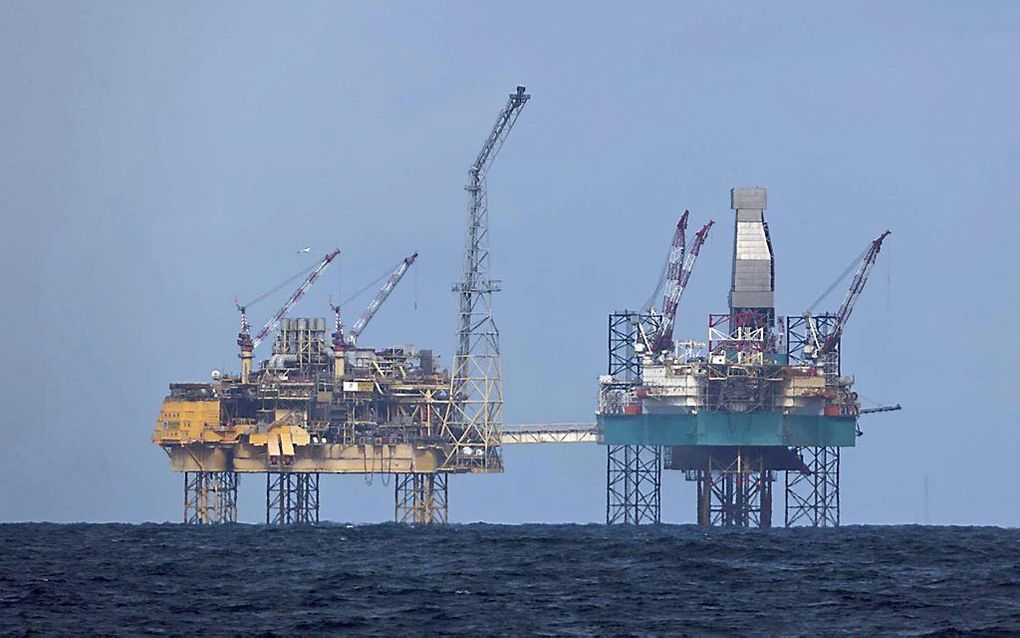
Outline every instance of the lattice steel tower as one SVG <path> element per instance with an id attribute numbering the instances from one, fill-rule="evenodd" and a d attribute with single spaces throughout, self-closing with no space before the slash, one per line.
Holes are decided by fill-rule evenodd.
<path id="1" fill-rule="evenodd" d="M 660 523 L 661 517 L 662 447 L 657 445 L 609 444 L 607 448 L 606 524 L 635 524 Z M 654 313 L 623 310 L 609 315 L 609 375 L 619 382 L 620 387 L 632 387 L 640 384 L 642 366 L 641 358 L 634 348 L 643 335 L 659 334 L 663 316 Z"/>
<path id="2" fill-rule="evenodd" d="M 476 159 L 469 169 L 469 179 L 466 188 L 469 194 L 467 230 L 462 278 L 452 289 L 459 295 L 459 307 L 456 351 L 453 366 L 450 409 L 444 425 L 456 446 L 446 465 L 476 471 L 502 471 L 500 446 L 503 400 L 499 342 L 499 333 L 493 318 L 491 301 L 492 293 L 499 290 L 499 282 L 491 277 L 486 181 L 486 175 L 529 98 L 524 86 L 518 86 L 500 112 L 492 129 Z"/>

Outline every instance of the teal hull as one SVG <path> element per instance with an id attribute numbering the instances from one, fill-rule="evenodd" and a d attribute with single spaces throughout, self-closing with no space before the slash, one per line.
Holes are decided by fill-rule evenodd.
<path id="1" fill-rule="evenodd" d="M 856 438 L 856 416 L 786 415 L 776 412 L 730 413 L 723 412 L 703 412 L 695 415 L 688 414 L 597 415 L 601 444 L 614 445 L 724 446 L 761 446 L 854 447 Z"/>

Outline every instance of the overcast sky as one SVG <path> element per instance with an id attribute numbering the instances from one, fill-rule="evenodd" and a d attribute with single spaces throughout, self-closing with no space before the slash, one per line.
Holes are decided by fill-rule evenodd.
<path id="1" fill-rule="evenodd" d="M 726 311 L 732 233 L 731 186 L 768 187 L 779 314 L 801 313 L 884 228 L 892 231 L 844 338 L 844 371 L 856 376 L 858 392 L 876 403 L 903 403 L 904 411 L 861 418 L 865 436 L 843 456 L 843 523 L 920 523 L 927 475 L 931 523 L 1020 525 L 1017 312 L 1020 172 L 1020 4 L 1011 2 L 634 4 L 524 3 L 16 2 L 0 3 L 0 271 L 4 344 L 0 428 L 0 520 L 179 521 L 183 480 L 149 438 L 168 382 L 207 379 L 211 369 L 237 370 L 235 295 L 251 299 L 309 263 L 296 249 L 311 245 L 314 257 L 340 245 L 344 256 L 293 314 L 326 316 L 328 295 L 360 288 L 414 249 L 421 254 L 411 272 L 362 337 L 363 344 L 433 347 L 449 362 L 455 324 L 454 295 L 463 244 L 466 171 L 509 92 L 522 83 L 533 96 L 489 177 L 494 275 L 505 283 L 494 305 L 503 338 L 507 422 L 593 420 L 597 375 L 605 372 L 606 312 L 643 303 L 656 282 L 678 214 L 689 207 L 693 226 L 717 220 L 679 311 L 677 337 L 705 339 L 707 313 Z M 605 448 L 588 444 L 506 448 L 506 474 L 450 480 L 453 521 L 604 521 Z M 392 484 L 377 477 L 323 477 L 322 517 L 337 521 L 383 521 L 393 517 Z M 695 490 L 679 473 L 665 473 L 662 518 L 673 523 L 695 521 Z M 240 517 L 251 522 L 263 518 L 264 478 L 241 477 Z M 263 322 L 282 298 L 253 309 L 253 321 Z"/>

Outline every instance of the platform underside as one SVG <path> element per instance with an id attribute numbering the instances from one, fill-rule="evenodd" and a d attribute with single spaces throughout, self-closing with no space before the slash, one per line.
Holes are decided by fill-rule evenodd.
<path id="1" fill-rule="evenodd" d="M 406 444 L 360 445 L 326 444 L 300 446 L 295 448 L 293 457 L 269 457 L 266 447 L 240 443 L 231 445 L 194 443 L 185 445 L 164 447 L 171 460 L 171 470 L 179 472 L 209 472 L 230 471 L 244 473 L 288 472 L 337 474 L 422 473 L 433 472 L 452 473 L 475 472 L 500 472 L 503 468 L 442 468 L 448 453 L 444 447 Z"/>
<path id="2" fill-rule="evenodd" d="M 727 412 L 703 412 L 696 414 L 597 415 L 601 444 L 610 445 L 720 446 L 845 447 L 854 447 L 856 438 L 856 418 L 852 416 L 786 415 L 776 412 L 731 413 Z"/>
<path id="3" fill-rule="evenodd" d="M 664 450 L 663 468 L 669 470 L 696 471 L 710 471 L 714 468 L 735 466 L 738 456 L 747 467 L 776 471 L 790 471 L 809 473 L 810 469 L 803 461 L 794 448 L 772 446 L 762 447 L 697 446 L 670 446 Z"/>

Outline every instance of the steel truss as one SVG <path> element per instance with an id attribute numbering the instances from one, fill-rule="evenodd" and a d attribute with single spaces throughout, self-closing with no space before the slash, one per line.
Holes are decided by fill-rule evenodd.
<path id="1" fill-rule="evenodd" d="M 422 525 L 443 525 L 448 523 L 448 475 L 444 473 L 414 473 L 396 474 L 395 487 L 395 522 Z"/>
<path id="2" fill-rule="evenodd" d="M 638 315 L 627 311 L 621 311 L 609 315 L 608 343 L 609 363 L 609 374 L 621 381 L 633 381 L 640 378 L 640 360 L 635 356 L 634 347 L 637 337 L 637 331 Z"/>
<path id="3" fill-rule="evenodd" d="M 658 446 L 608 445 L 607 450 L 607 479 L 606 524 L 635 524 L 658 523 L 661 519 L 661 492 L 662 448 Z M 651 341 L 661 325 L 662 317 L 653 313 L 622 310 L 608 315 L 608 374 L 625 386 L 640 382 L 642 367 L 642 355 L 635 346 L 640 344 L 645 352 L 651 351 Z"/>
<path id="4" fill-rule="evenodd" d="M 722 462 L 712 457 L 708 458 L 708 469 L 688 471 L 688 479 L 697 481 L 697 500 L 698 524 L 703 526 L 772 527 L 772 484 L 774 476 L 772 471 L 764 469 L 761 455 L 747 454 L 738 448 L 734 457 Z"/>
<path id="5" fill-rule="evenodd" d="M 305 524 L 314 524 L 319 522 L 319 473 L 268 472 L 266 476 L 266 523 L 272 525 Z"/>
<path id="6" fill-rule="evenodd" d="M 467 189 L 470 198 L 462 278 L 453 288 L 459 299 L 457 344 L 452 367 L 449 409 L 444 419 L 444 437 L 454 442 L 454 450 L 447 460 L 445 467 L 466 467 L 489 472 L 502 472 L 501 439 L 503 400 L 499 335 L 493 316 L 492 295 L 500 290 L 500 281 L 492 279 L 489 243 L 489 221 L 486 182 L 487 172 L 530 97 L 523 86 L 518 86 L 515 93 L 510 94 L 479 154 L 469 170 Z"/>
<path id="7" fill-rule="evenodd" d="M 786 342 L 788 359 L 791 364 L 813 365 L 819 362 L 811 357 L 807 354 L 818 347 L 815 341 L 816 335 L 819 342 L 824 343 L 827 337 L 837 328 L 837 317 L 832 314 L 820 314 L 811 316 L 786 316 Z M 831 351 L 821 356 L 822 369 L 828 384 L 833 383 L 840 374 L 840 340 L 836 339 Z"/>
<path id="8" fill-rule="evenodd" d="M 184 473 L 184 523 L 198 525 L 237 522 L 237 474 L 232 471 L 196 471 Z"/>
<path id="9" fill-rule="evenodd" d="M 650 346 L 650 340 L 658 332 L 663 316 L 650 313 L 639 313 L 622 309 L 609 315 L 608 345 L 609 359 L 608 373 L 620 382 L 638 382 L 641 374 L 641 357 L 635 349 L 635 344 L 640 344 L 647 350 Z"/>
<path id="10" fill-rule="evenodd" d="M 840 470 L 840 449 L 836 447 L 805 447 L 797 449 L 810 472 L 787 471 L 785 483 L 785 526 L 789 527 L 800 524 L 816 527 L 838 527 L 840 523 L 840 498 L 839 494 Z"/>
<path id="11" fill-rule="evenodd" d="M 735 313 L 723 314 L 709 314 L 707 350 L 712 358 L 723 356 L 726 362 L 741 364 L 753 364 L 760 365 L 767 362 L 765 353 L 772 351 L 773 337 L 770 332 L 766 314 L 747 310 Z"/>
<path id="12" fill-rule="evenodd" d="M 661 519 L 661 496 L 662 451 L 660 446 L 621 445 L 617 446 L 609 445 L 607 449 L 607 495 L 606 524 L 634 524 L 659 523 Z"/>
<path id="13" fill-rule="evenodd" d="M 840 525 L 839 470 L 839 447 L 801 447 L 796 449 L 810 472 L 806 473 L 787 470 L 785 480 L 785 523 L 787 527 L 800 524 L 818 527 L 831 527 Z M 813 364 L 817 362 L 807 354 L 837 329 L 837 315 L 827 313 L 810 316 L 787 316 L 786 321 L 786 338 L 788 358 L 791 364 Z M 822 370 L 828 386 L 834 384 L 841 372 L 841 343 L 837 339 L 830 352 L 823 355 Z"/>

